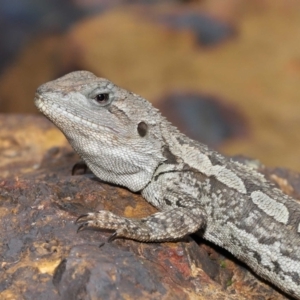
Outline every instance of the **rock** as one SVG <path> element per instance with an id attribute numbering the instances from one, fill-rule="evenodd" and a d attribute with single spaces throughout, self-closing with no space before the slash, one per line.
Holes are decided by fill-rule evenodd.
<path id="1" fill-rule="evenodd" d="M 111 233 L 100 231 L 83 231 L 77 234 L 75 221 L 77 216 L 88 211 L 107 209 L 117 214 L 132 217 L 143 217 L 157 211 L 139 195 L 122 188 L 101 182 L 90 173 L 72 176 L 70 171 L 78 159 L 59 131 L 44 118 L 33 116 L 12 115 L 8 116 L 0 115 L 0 222 L 1 226 L 0 241 L 1 266 L 0 271 L 0 299 L 7 299 L 213 299 L 286 299 L 275 288 L 256 277 L 227 252 L 194 235 L 176 243 L 141 243 L 129 240 L 118 239 L 99 248 L 100 244 L 106 241 Z M 275 172 L 258 165 L 262 171 L 275 180 L 281 188 L 299 198 L 299 174 L 279 169 Z"/>

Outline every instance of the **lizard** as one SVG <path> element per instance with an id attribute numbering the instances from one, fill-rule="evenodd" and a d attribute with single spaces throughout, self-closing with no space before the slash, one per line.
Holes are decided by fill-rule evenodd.
<path id="1" fill-rule="evenodd" d="M 38 109 L 62 131 L 73 148 L 97 177 L 104 181 L 125 187 L 134 192 L 138 192 L 159 211 L 145 218 L 138 219 L 122 217 L 105 210 L 88 213 L 77 218 L 78 230 L 89 228 L 113 230 L 110 240 L 117 238 L 126 238 L 144 242 L 156 242 L 175 241 L 195 232 L 200 232 L 203 238 L 225 249 L 247 265 L 258 275 L 276 286 L 285 293 L 300 300 L 300 203 L 279 190 L 260 173 L 254 169 L 224 156 L 201 143 L 190 139 L 169 122 L 150 102 L 140 96 L 119 87 L 107 79 L 100 78 L 88 71 L 75 71 L 40 86 L 36 91 L 35 102 Z"/>

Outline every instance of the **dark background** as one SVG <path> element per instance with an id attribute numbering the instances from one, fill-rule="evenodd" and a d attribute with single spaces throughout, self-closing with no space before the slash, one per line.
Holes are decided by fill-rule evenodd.
<path id="1" fill-rule="evenodd" d="M 147 98 L 188 135 L 222 151 L 227 154 L 242 154 L 259 159 L 267 165 L 282 166 L 300 170 L 299 150 L 300 146 L 300 49 L 300 2 L 296 0 L 247 0 L 166 1 L 60 0 L 0 0 L 0 113 L 37 113 L 33 103 L 35 90 L 41 84 L 72 71 L 82 69 L 89 70 Z"/>

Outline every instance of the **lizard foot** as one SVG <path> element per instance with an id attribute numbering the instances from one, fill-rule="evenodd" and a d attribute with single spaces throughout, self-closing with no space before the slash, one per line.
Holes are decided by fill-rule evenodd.
<path id="1" fill-rule="evenodd" d="M 110 242 L 114 239 L 118 237 L 123 236 L 126 231 L 126 227 L 127 223 L 126 218 L 120 217 L 108 211 L 100 211 L 96 213 L 90 213 L 84 214 L 78 217 L 75 223 L 80 225 L 77 230 L 77 232 L 79 232 L 89 228 L 109 230 L 115 230 L 115 232 L 110 238 L 109 236 L 108 242 Z"/>
<path id="2" fill-rule="evenodd" d="M 77 232 L 77 233 L 84 230 L 88 228 L 96 227 L 92 221 L 93 221 L 93 213 L 87 213 L 89 214 L 84 214 L 78 217 L 76 221 L 75 222 L 76 224 L 81 223 L 83 223 L 78 227 Z M 117 231 L 116 231 L 108 237 L 106 241 L 107 242 L 102 242 L 99 246 L 99 248 L 105 245 L 105 243 L 109 243 L 116 239 L 118 236 Z"/>
<path id="3" fill-rule="evenodd" d="M 76 163 L 75 163 L 72 169 L 71 174 L 73 175 L 77 175 L 77 173 L 81 174 L 85 174 L 86 173 L 88 168 L 84 161 L 80 161 Z"/>
<path id="4" fill-rule="evenodd" d="M 118 216 L 108 211 L 100 210 L 102 211 L 88 213 L 80 216 L 75 222 L 80 225 L 77 232 L 90 228 L 109 230 L 113 230 L 114 234 L 107 241 L 122 237 L 147 242 L 153 241 L 154 242 L 170 240 L 178 240 L 191 233 L 195 232 L 200 228 L 205 226 L 206 220 L 206 215 L 202 210 L 196 207 L 192 208 L 177 207 L 176 209 L 156 213 L 145 218 L 139 219 L 129 218 Z"/>

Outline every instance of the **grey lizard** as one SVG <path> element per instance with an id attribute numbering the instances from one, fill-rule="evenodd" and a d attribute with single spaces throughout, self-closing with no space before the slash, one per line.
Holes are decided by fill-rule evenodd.
<path id="1" fill-rule="evenodd" d="M 108 211 L 91 212 L 79 218 L 80 229 L 91 227 L 114 230 L 113 238 L 120 237 L 134 239 L 140 241 L 155 241 L 160 242 L 179 239 L 201 229 L 204 238 L 226 249 L 246 264 L 257 274 L 272 283 L 291 296 L 300 299 L 300 203 L 286 195 L 265 179 L 263 175 L 247 166 L 229 159 L 182 134 L 170 123 L 146 100 L 135 94 L 122 89 L 106 79 L 100 78 L 87 71 L 76 71 L 38 87 L 35 99 L 36 107 L 63 132 L 70 143 L 94 174 L 102 180 L 126 187 L 134 192 L 140 192 L 145 199 L 160 211 L 143 219 L 131 219 L 118 216 Z"/>

